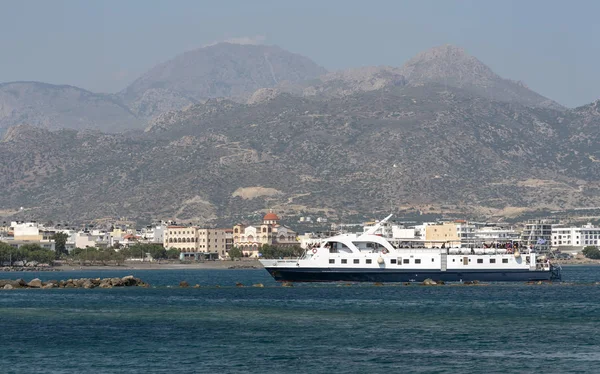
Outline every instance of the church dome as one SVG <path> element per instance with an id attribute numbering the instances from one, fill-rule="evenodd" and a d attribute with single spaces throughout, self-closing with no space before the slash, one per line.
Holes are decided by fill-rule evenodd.
<path id="1" fill-rule="evenodd" d="M 279 221 L 280 219 L 275 213 L 271 212 L 269 212 L 263 217 L 263 221 Z"/>

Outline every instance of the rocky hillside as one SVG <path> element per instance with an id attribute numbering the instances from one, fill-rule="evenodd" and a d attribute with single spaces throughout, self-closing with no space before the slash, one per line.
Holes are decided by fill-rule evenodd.
<path id="1" fill-rule="evenodd" d="M 136 80 L 120 94 L 124 101 L 140 115 L 151 117 L 167 109 L 180 109 L 191 102 L 199 102 L 210 98 L 225 97 L 245 101 L 256 89 L 272 87 L 285 82 L 296 83 L 317 77 L 327 72 L 308 58 L 289 52 L 275 46 L 220 43 L 184 53 L 153 68 Z M 153 96 L 159 99 L 161 104 L 155 108 L 154 100 L 149 100 L 147 91 L 151 91 Z"/>
<path id="2" fill-rule="evenodd" d="M 518 103 L 524 105 L 546 107 L 557 109 L 563 109 L 560 105 L 549 99 L 529 89 L 524 83 L 501 78 L 488 67 L 476 58 L 468 54 L 464 49 L 450 45 L 444 45 L 420 53 L 404 64 L 399 73 L 403 75 L 411 85 L 420 85 L 428 83 L 435 83 L 463 88 L 493 100 Z"/>
<path id="3" fill-rule="evenodd" d="M 13 82 L 0 84 L 0 133 L 10 126 L 26 124 L 51 129 L 67 128 L 78 129 L 89 129 L 113 132 L 143 127 L 143 123 L 117 98 L 109 95 L 97 94 L 76 87 L 53 85 L 36 82 Z"/>
<path id="4" fill-rule="evenodd" d="M 527 88 L 524 83 L 505 79 L 499 76 L 488 67 L 476 58 L 468 54 L 464 49 L 449 45 L 445 45 L 424 51 L 412 58 L 401 67 L 391 67 L 387 66 L 358 68 L 341 71 L 331 72 L 313 80 L 292 84 L 288 82 L 277 86 L 280 91 L 308 97 L 339 97 L 353 94 L 359 92 L 365 92 L 377 90 L 387 87 L 395 87 L 407 85 L 416 87 L 426 85 L 437 84 L 445 88 L 449 87 L 460 88 L 494 101 L 517 103 L 522 105 L 563 110 L 561 105 Z"/>
<path id="5" fill-rule="evenodd" d="M 230 221 L 269 207 L 288 214 L 295 212 L 329 212 L 338 215 L 394 211 L 400 209 L 461 209 L 467 216 L 484 212 L 599 205 L 600 157 L 596 148 L 583 146 L 581 134 L 585 126 L 598 128 L 597 104 L 566 111 L 504 103 L 476 95 L 470 90 L 429 83 L 419 86 L 399 85 L 327 99 L 302 97 L 281 93 L 250 105 L 222 99 L 212 100 L 158 116 L 145 133 L 126 136 L 70 131 L 51 132 L 22 126 L 8 131 L 0 145 L 0 184 L 6 187 L 0 197 L 0 206 L 7 214 L 22 206 L 21 216 L 52 218 L 87 219 L 128 216 L 146 220 L 153 218 L 191 219 L 201 223 L 223 218 Z M 598 144 L 598 134 L 587 131 L 585 144 Z"/>

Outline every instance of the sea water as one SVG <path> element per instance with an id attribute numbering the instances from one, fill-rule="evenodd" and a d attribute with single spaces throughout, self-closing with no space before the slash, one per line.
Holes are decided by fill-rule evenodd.
<path id="1" fill-rule="evenodd" d="M 496 284 L 477 286 L 446 285 L 438 287 L 359 284 L 297 284 L 287 289 L 274 282 L 265 270 L 185 270 L 93 271 L 38 273 L 0 273 L 0 279 L 21 277 L 27 280 L 38 277 L 44 280 L 89 277 L 108 277 L 132 274 L 150 283 L 154 288 L 0 290 L 0 373 L 412 373 L 416 372 L 431 373 L 600 373 L 600 286 L 592 284 L 600 279 L 600 267 L 564 267 L 562 276 L 569 283 L 548 285 Z M 177 284 L 183 280 L 203 287 L 180 289 Z M 262 282 L 265 288 L 235 287 L 236 281 L 248 286 Z"/>

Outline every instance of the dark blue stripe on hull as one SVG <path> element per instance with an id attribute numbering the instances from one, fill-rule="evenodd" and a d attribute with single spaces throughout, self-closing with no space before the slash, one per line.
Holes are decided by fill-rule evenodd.
<path id="1" fill-rule="evenodd" d="M 551 271 L 531 271 L 525 270 L 491 271 L 487 270 L 473 271 L 444 271 L 437 270 L 409 271 L 387 270 L 365 270 L 323 269 L 313 268 L 309 269 L 287 268 L 266 268 L 276 281 L 301 282 L 335 282 L 339 281 L 352 282 L 421 282 L 428 278 L 448 282 L 472 281 L 476 280 L 490 282 L 551 280 Z"/>

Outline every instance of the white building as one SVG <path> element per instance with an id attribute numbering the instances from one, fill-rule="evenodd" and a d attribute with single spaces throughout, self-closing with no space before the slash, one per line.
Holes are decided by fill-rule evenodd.
<path id="1" fill-rule="evenodd" d="M 552 228 L 552 247 L 559 249 L 578 249 L 580 250 L 587 246 L 600 246 L 600 228 L 592 225 L 589 223 L 582 227 L 562 227 L 555 224 Z"/>
<path id="2" fill-rule="evenodd" d="M 483 240 L 485 242 L 492 242 L 503 241 L 520 240 L 520 233 L 512 228 L 513 227 L 507 228 L 492 226 L 480 227 L 482 228 L 475 229 L 474 234 L 475 238 Z"/>
<path id="3" fill-rule="evenodd" d="M 38 241 L 42 239 L 42 235 L 40 235 L 40 229 L 38 223 L 34 222 L 20 222 L 12 221 L 9 231 L 13 233 L 14 240 L 27 240 Z"/>
<path id="4" fill-rule="evenodd" d="M 476 238 L 475 234 L 476 226 L 466 221 L 455 221 L 457 229 L 457 233 L 460 240 L 461 240 L 461 244 L 467 244 L 472 243 L 475 238 Z"/>
<path id="5" fill-rule="evenodd" d="M 149 226 L 142 229 L 139 233 L 143 242 L 150 243 L 156 243 L 163 244 L 166 230 L 167 226 L 164 224 L 159 224 L 157 225 Z"/>
<path id="6" fill-rule="evenodd" d="M 549 251 L 552 243 L 552 221 L 543 219 L 541 220 L 529 220 L 526 224 L 521 236 L 521 243 L 526 246 L 534 248 L 538 251 L 545 252 Z"/>

